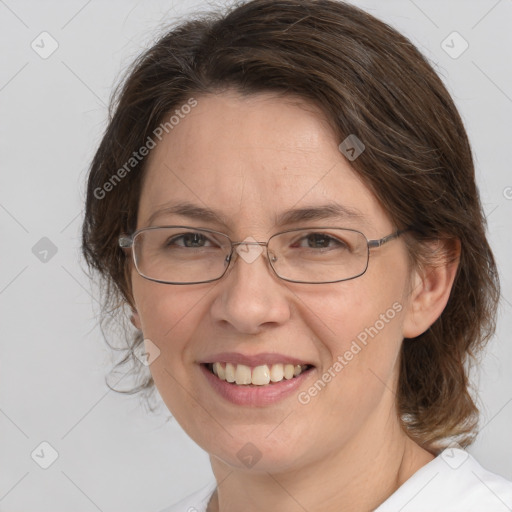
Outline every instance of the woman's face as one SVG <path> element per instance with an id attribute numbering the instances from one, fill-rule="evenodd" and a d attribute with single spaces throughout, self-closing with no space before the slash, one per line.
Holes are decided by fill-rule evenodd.
<path id="1" fill-rule="evenodd" d="M 355 445 L 363 438 L 367 444 L 397 426 L 394 391 L 398 374 L 399 354 L 407 316 L 410 268 L 403 239 L 399 238 L 371 251 L 367 273 L 353 280 L 327 284 L 298 284 L 279 279 L 272 271 L 264 253 L 252 261 L 239 255 L 222 279 L 207 284 L 171 285 L 148 281 L 131 269 L 136 323 L 161 352 L 150 366 L 157 389 L 174 417 L 201 447 L 227 464 L 241 468 L 254 466 L 253 471 L 284 470 L 309 463 Z M 140 199 L 137 227 L 183 225 L 223 232 L 236 242 L 251 237 L 265 243 L 273 233 L 298 227 L 345 227 L 362 231 L 368 239 L 379 239 L 395 231 L 395 225 L 337 147 L 340 143 L 321 114 L 312 107 L 267 93 L 242 98 L 233 92 L 197 97 L 197 105 L 174 126 L 151 153 Z M 242 380 L 248 369 L 237 370 L 237 364 L 251 367 L 249 377 L 254 379 L 254 367 L 267 367 L 276 382 L 263 385 L 229 383 L 212 374 L 207 363 L 229 363 Z M 307 217 L 289 224 L 275 224 L 284 211 L 321 207 L 329 202 L 358 215 L 343 214 L 315 218 Z M 183 202 L 218 213 L 214 219 L 166 213 L 165 209 Z M 279 364 L 308 365 L 309 370 L 292 379 L 284 378 Z M 255 370 L 261 378 L 266 370 Z"/>

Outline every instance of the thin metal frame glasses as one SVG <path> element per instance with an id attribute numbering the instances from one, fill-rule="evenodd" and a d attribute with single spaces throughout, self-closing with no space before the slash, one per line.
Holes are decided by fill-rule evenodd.
<path id="1" fill-rule="evenodd" d="M 296 228 L 273 234 L 267 242 L 247 241 L 232 241 L 228 235 L 211 229 L 175 225 L 147 227 L 137 230 L 131 235 L 120 235 L 118 242 L 120 247 L 131 252 L 136 270 L 143 278 L 160 283 L 181 285 L 209 283 L 221 279 L 230 267 L 235 250 L 241 256 L 241 251 L 248 252 L 250 246 L 266 247 L 266 258 L 277 277 L 289 282 L 309 284 L 323 284 L 340 282 L 354 279 L 363 275 L 368 269 L 371 249 L 375 249 L 400 236 L 406 229 L 396 231 L 380 239 L 368 240 L 362 232 L 353 229 L 334 227 L 318 227 Z M 198 272 L 214 276 L 207 279 L 189 280 L 164 279 L 164 269 L 168 272 L 180 272 L 191 275 Z M 191 236 L 214 243 L 216 246 L 187 247 L 174 242 Z M 320 235 L 320 241 L 335 245 L 315 248 L 298 246 L 296 242 L 315 242 L 319 239 L 311 237 Z M 330 275 L 334 278 L 297 279 L 292 276 L 316 275 Z M 293 252 L 288 246 L 293 242 Z M 246 245 L 245 251 L 239 247 Z M 258 251 L 257 258 L 262 251 Z"/>

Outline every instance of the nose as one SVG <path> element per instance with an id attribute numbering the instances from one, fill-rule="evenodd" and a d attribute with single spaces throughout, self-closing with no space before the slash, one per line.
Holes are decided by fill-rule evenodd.
<path id="1" fill-rule="evenodd" d="M 230 267 L 217 288 L 218 292 L 212 305 L 211 311 L 214 321 L 230 325 L 239 332 L 254 334 L 271 325 L 275 326 L 286 322 L 290 317 L 290 307 L 286 284 L 275 275 L 267 259 L 267 252 L 264 247 L 266 243 L 254 242 L 242 242 L 235 244 Z"/>

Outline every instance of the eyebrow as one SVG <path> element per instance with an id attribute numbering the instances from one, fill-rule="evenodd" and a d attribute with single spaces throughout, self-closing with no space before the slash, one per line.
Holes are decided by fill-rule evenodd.
<path id="1" fill-rule="evenodd" d="M 334 202 L 321 205 L 286 210 L 277 216 L 275 222 L 279 226 L 285 226 L 291 224 L 295 224 L 303 221 L 320 220 L 328 220 L 333 219 L 366 221 L 366 219 L 360 211 Z"/>
<path id="2" fill-rule="evenodd" d="M 156 218 L 165 215 L 170 215 L 174 214 L 198 220 L 209 222 L 216 222 L 222 224 L 227 227 L 227 225 L 221 213 L 212 209 L 204 208 L 200 206 L 185 202 L 182 202 L 177 204 L 165 207 L 152 213 L 147 221 L 150 226 Z"/>
<path id="3" fill-rule="evenodd" d="M 275 216 L 274 221 L 276 226 L 280 227 L 299 223 L 304 221 L 321 220 L 347 220 L 368 222 L 365 216 L 359 210 L 352 208 L 334 202 L 330 202 L 325 204 L 298 208 L 293 208 L 286 210 Z M 221 212 L 213 209 L 203 207 L 186 202 L 182 202 L 173 205 L 167 206 L 152 213 L 147 221 L 149 226 L 157 218 L 166 215 L 177 215 L 206 222 L 222 224 L 223 226 L 228 227 L 228 221 Z"/>

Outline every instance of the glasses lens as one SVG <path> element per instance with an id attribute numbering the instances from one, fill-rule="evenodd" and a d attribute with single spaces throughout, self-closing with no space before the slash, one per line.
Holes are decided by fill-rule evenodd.
<path id="1" fill-rule="evenodd" d="M 271 262 L 274 269 L 281 278 L 293 281 L 309 283 L 322 283 L 333 282 L 355 278 L 365 272 L 368 264 L 368 245 L 365 237 L 361 232 L 345 229 L 325 228 L 323 229 L 307 229 L 295 230 L 275 235 L 269 240 L 269 251 L 272 255 Z"/>
<path id="2" fill-rule="evenodd" d="M 149 228 L 138 233 L 134 240 L 134 250 L 135 262 L 138 272 L 143 276 L 150 279 L 171 283 L 195 283 L 217 279 L 223 274 L 228 264 L 227 257 L 230 253 L 231 245 L 228 236 L 212 231 L 182 227 L 167 227 L 163 228 Z"/>

